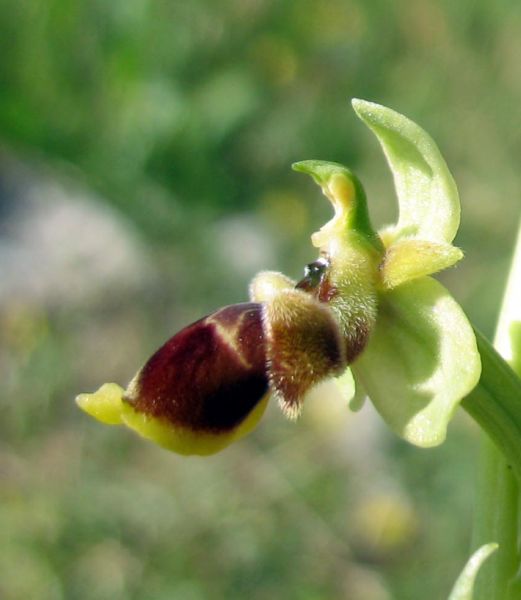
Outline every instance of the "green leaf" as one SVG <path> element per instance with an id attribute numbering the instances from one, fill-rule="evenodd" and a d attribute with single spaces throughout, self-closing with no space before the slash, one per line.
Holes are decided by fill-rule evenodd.
<path id="1" fill-rule="evenodd" d="M 471 557 L 465 566 L 462 572 L 458 578 L 448 600 L 472 600 L 473 594 L 474 583 L 479 570 L 484 562 L 499 546 L 495 543 L 489 543 L 478 549 Z"/>
<path id="2" fill-rule="evenodd" d="M 477 332 L 476 337 L 482 360 L 482 372 L 479 384 L 462 403 L 476 418 L 491 439 L 483 435 L 477 468 L 478 472 L 472 542 L 473 547 L 479 547 L 490 540 L 498 542 L 500 549 L 496 556 L 482 569 L 474 591 L 474 600 L 501 600 L 521 598 L 521 580 L 519 576 L 519 478 L 521 471 L 521 425 L 519 406 L 521 395 L 521 382 L 485 339 Z M 518 361 L 521 350 L 520 339 L 516 340 L 516 329 L 521 323 L 521 232 L 520 228 L 493 344 L 503 357 L 508 358 L 510 365 L 517 374 L 521 374 L 521 366 Z"/>
<path id="3" fill-rule="evenodd" d="M 355 378 L 359 378 L 378 411 L 392 429 L 411 443 L 423 447 L 436 446 L 444 441 L 448 423 L 460 400 L 472 390 L 478 381 L 481 369 L 474 333 L 461 308 L 442 285 L 430 277 L 421 277 L 381 295 L 376 326 L 363 353 L 352 366 Z"/>
<path id="4" fill-rule="evenodd" d="M 351 102 L 358 117 L 371 129 L 378 139 L 383 149 L 392 172 L 399 203 L 399 220 L 393 231 L 394 240 L 407 237 L 449 244 L 455 236 L 459 225 L 460 213 L 460 206 L 457 188 L 452 176 L 434 141 L 422 128 L 404 116 L 388 108 L 363 100 L 355 99 Z"/>
<path id="5" fill-rule="evenodd" d="M 521 375 L 521 223 L 518 235 L 507 284 L 505 291 L 494 343 L 501 356 L 511 364 L 519 375 Z"/>

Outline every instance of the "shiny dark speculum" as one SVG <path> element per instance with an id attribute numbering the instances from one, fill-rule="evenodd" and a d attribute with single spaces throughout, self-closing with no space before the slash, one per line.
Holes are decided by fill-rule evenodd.
<path id="1" fill-rule="evenodd" d="M 152 356 L 139 373 L 136 386 L 128 400 L 140 412 L 169 421 L 174 425 L 185 427 L 194 431 L 225 432 L 239 425 L 268 391 L 265 344 L 261 315 L 261 305 L 256 303 L 244 303 L 226 307 L 188 326 L 169 340 Z"/>
<path id="2" fill-rule="evenodd" d="M 296 288 L 308 292 L 313 292 L 319 287 L 323 277 L 327 270 L 329 263 L 326 258 L 321 258 L 305 266 L 304 273 L 304 278 L 297 283 Z"/>
<path id="3" fill-rule="evenodd" d="M 338 291 L 336 287 L 332 285 L 328 273 L 330 265 L 328 258 L 322 257 L 315 261 L 307 265 L 304 272 L 304 278 L 297 283 L 296 288 L 300 289 L 313 295 L 321 302 L 327 303 L 337 295 Z"/>

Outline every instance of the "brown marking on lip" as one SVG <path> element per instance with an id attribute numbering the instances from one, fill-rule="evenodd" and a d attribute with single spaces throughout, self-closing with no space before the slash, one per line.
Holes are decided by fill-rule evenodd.
<path id="1" fill-rule="evenodd" d="M 264 336 L 262 328 L 261 305 L 256 303 L 244 303 L 226 307 L 190 325 L 168 340 L 147 362 L 130 385 L 125 398 L 138 411 L 170 422 L 174 425 L 188 428 L 194 431 L 223 432 L 233 429 L 243 421 L 268 390 Z"/>

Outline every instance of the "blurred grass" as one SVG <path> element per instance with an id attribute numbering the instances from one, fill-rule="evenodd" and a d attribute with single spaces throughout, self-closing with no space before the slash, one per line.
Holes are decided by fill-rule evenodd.
<path id="1" fill-rule="evenodd" d="M 178 459 L 122 431 L 99 427 L 77 412 L 71 398 L 110 379 L 124 383 L 153 349 L 180 327 L 221 305 L 245 299 L 248 279 L 260 268 L 275 268 L 297 278 L 304 264 L 315 257 L 307 238 L 329 215 L 314 186 L 289 170 L 292 161 L 311 158 L 341 161 L 356 170 L 366 186 L 375 223 L 392 221 L 395 209 L 391 181 L 377 144 L 349 110 L 348 98 L 357 96 L 389 105 L 417 121 L 436 138 L 460 186 L 463 216 L 458 242 L 468 256 L 462 265 L 442 277 L 478 327 L 491 335 L 520 213 L 521 87 L 521 6 L 513 0 L 495 2 L 316 0 L 172 1 L 0 0 L 0 225 L 2 261 L 15 275 L 0 282 L 0 374 L 2 378 L 0 464 L 0 594 L 1 598 L 90 599 L 339 598 L 373 600 L 444 597 L 464 563 L 468 546 L 475 430 L 463 416 L 456 419 L 447 443 L 437 451 L 417 451 L 392 438 L 370 412 L 330 421 L 325 398 L 297 425 L 285 423 L 274 408 L 254 435 L 212 459 Z"/>

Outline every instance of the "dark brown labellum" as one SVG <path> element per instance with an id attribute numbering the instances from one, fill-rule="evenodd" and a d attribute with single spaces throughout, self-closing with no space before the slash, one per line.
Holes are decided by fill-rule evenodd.
<path id="1" fill-rule="evenodd" d="M 138 411 L 167 421 L 176 426 L 184 427 L 196 432 L 207 432 L 220 433 L 232 430 L 242 422 L 268 391 L 265 344 L 260 303 L 244 303 L 225 307 L 183 329 L 163 345 L 148 361 L 130 385 L 125 398 Z"/>

